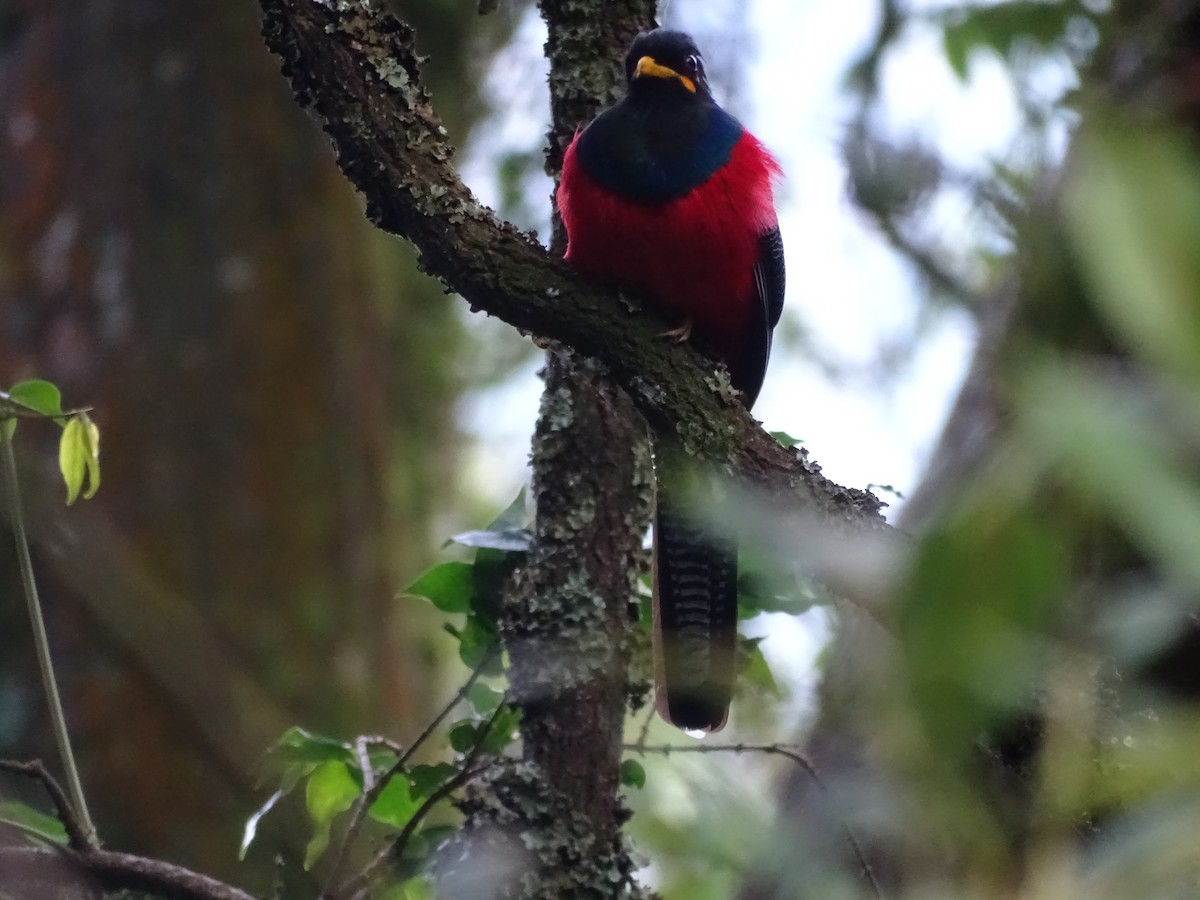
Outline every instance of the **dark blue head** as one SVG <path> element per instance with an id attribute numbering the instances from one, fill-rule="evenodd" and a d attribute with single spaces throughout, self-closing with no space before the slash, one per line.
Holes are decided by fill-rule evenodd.
<path id="1" fill-rule="evenodd" d="M 711 92 L 705 75 L 702 55 L 692 38 L 683 32 L 665 29 L 655 29 L 638 35 L 632 43 L 625 61 L 625 73 L 631 92 L 652 91 L 682 91 L 696 95 L 702 99 L 711 98 Z"/>
<path id="2" fill-rule="evenodd" d="M 729 160 L 732 149 L 744 131 L 738 121 L 716 105 L 705 77 L 702 58 L 693 40 L 682 32 L 660 29 L 640 34 L 631 45 L 625 64 L 629 85 L 626 97 L 598 117 L 581 135 L 578 151 L 581 163 L 592 178 L 613 193 L 642 203 L 666 202 L 683 196 L 704 182 Z"/>

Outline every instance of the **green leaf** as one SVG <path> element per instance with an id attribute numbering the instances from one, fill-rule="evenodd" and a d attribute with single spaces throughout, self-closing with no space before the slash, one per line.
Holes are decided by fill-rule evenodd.
<path id="1" fill-rule="evenodd" d="M 1158 560 L 1175 582 L 1194 591 L 1200 584 L 1200 555 L 1196 551 L 1195 535 L 1200 534 L 1200 489 L 1194 471 L 1194 448 L 1181 445 L 1175 423 L 1199 421 L 1195 402 L 1173 392 L 1156 391 L 1153 382 L 1098 377 L 1096 370 L 1062 364 L 1032 367 L 1020 384 L 1019 425 L 1038 455 L 1070 475 L 1071 482 L 1088 504 L 1100 504 L 1147 556 Z M 1130 464 L 1136 459 L 1136 478 L 1130 473 Z"/>
<path id="2" fill-rule="evenodd" d="M 79 418 L 72 418 L 67 423 L 60 437 L 59 456 L 59 464 L 61 473 L 67 488 L 67 505 L 73 504 L 80 494 L 86 472 L 86 439 L 83 435 L 84 427 Z"/>
<path id="3" fill-rule="evenodd" d="M 377 889 L 373 895 L 373 900 L 413 900 L 413 895 L 410 895 L 406 888 L 408 882 L 396 881 L 390 881 L 383 884 Z"/>
<path id="4" fill-rule="evenodd" d="M 739 618 L 746 619 L 763 612 L 780 612 L 798 616 L 816 605 L 832 604 L 832 599 L 818 586 L 807 580 L 798 580 L 793 576 L 755 568 L 758 561 L 745 558 L 742 564 L 744 570 L 738 580 L 738 596 Z"/>
<path id="5" fill-rule="evenodd" d="M 399 859 L 394 859 L 393 874 L 407 885 L 421 884 L 421 881 L 408 881 L 419 875 L 432 854 L 445 839 L 444 833 L 447 829 L 445 826 L 434 826 L 420 831 L 412 835 L 405 845 Z M 405 898 L 416 897 L 432 897 L 426 893 L 414 894 L 406 893 L 400 896 Z M 451 826 L 448 830 L 451 834 L 459 830 Z"/>
<path id="6" fill-rule="evenodd" d="M 100 467 L 99 463 L 100 443 L 100 430 L 85 412 L 80 412 L 76 418 L 84 423 L 86 443 L 86 452 L 85 461 L 87 472 L 88 487 L 83 494 L 83 499 L 90 499 L 94 497 L 100 486 Z"/>
<path id="7" fill-rule="evenodd" d="M 491 754 L 500 754 L 512 744 L 516 736 L 516 732 L 520 722 L 520 712 L 513 707 L 503 706 L 495 716 L 482 743 L 481 752 Z"/>
<path id="8" fill-rule="evenodd" d="M 291 727 L 267 752 L 264 762 L 265 767 L 279 773 L 281 790 L 286 793 L 292 790 L 300 781 L 323 763 L 335 761 L 351 765 L 355 764 L 355 754 L 348 744 L 309 732 L 299 727 Z"/>
<path id="9" fill-rule="evenodd" d="M 440 564 L 428 570 L 402 592 L 406 594 L 425 598 L 441 611 L 449 613 L 464 613 L 470 610 L 473 593 L 474 578 L 473 567 L 469 564 L 455 561 Z"/>
<path id="10" fill-rule="evenodd" d="M 741 644 L 745 650 L 740 675 L 743 682 L 754 685 L 772 695 L 779 696 L 781 692 L 764 654 L 761 648 L 761 639 L 747 639 Z"/>
<path id="11" fill-rule="evenodd" d="M 249 848 L 256 836 L 257 828 L 260 821 L 265 814 L 270 811 L 277 802 L 284 794 L 284 790 L 277 790 L 264 803 L 260 808 L 247 819 L 244 829 L 243 836 L 239 849 L 238 857 L 239 861 L 244 861 Z"/>
<path id="12" fill-rule="evenodd" d="M 432 765 L 414 765 L 409 773 L 410 789 L 414 797 L 423 799 L 429 796 L 459 772 L 458 768 L 446 762 L 442 762 Z"/>
<path id="13" fill-rule="evenodd" d="M 504 591 L 512 574 L 525 558 L 525 553 L 504 551 L 485 547 L 477 548 L 473 567 L 474 589 L 471 612 L 489 632 L 495 632 Z"/>
<path id="14" fill-rule="evenodd" d="M 359 781 L 355 778 L 349 766 L 339 761 L 328 761 L 317 766 L 308 777 L 305 794 L 307 808 L 313 824 L 313 834 L 306 848 L 304 867 L 308 871 L 328 846 L 332 822 L 337 815 L 349 809 L 361 792 Z"/>
<path id="15" fill-rule="evenodd" d="M 59 389 L 51 382 L 39 379 L 32 379 L 19 382 L 11 387 L 8 392 L 9 399 L 13 402 L 48 417 L 62 416 L 61 401 L 61 395 Z"/>
<path id="16" fill-rule="evenodd" d="M 632 759 L 625 759 L 620 766 L 620 780 L 623 785 L 640 790 L 644 787 L 646 780 L 646 776 L 644 768 L 639 761 Z"/>
<path id="17" fill-rule="evenodd" d="M 468 701 L 478 714 L 488 715 L 498 707 L 504 696 L 503 692 L 499 691 L 485 683 L 478 681 L 471 686 L 466 695 Z"/>
<path id="18" fill-rule="evenodd" d="M 478 725 L 472 721 L 461 721 L 453 726 L 449 733 L 449 741 L 455 752 L 466 753 L 470 751 L 476 746 L 478 739 Z"/>
<path id="19" fill-rule="evenodd" d="M 406 825 L 421 804 L 413 795 L 409 781 L 402 773 L 398 773 L 390 779 L 368 811 L 369 816 L 379 822 L 400 829 Z"/>
<path id="20" fill-rule="evenodd" d="M 477 536 L 475 560 L 472 568 L 473 592 L 471 599 L 471 612 L 482 632 L 494 634 L 504 588 L 513 571 L 524 557 L 524 551 L 528 549 L 529 539 L 526 529 L 525 493 L 523 488 L 515 500 L 483 531 L 470 533 Z M 490 647 L 494 640 L 484 640 L 483 633 L 472 635 L 470 654 L 482 659 L 475 651 L 481 646 Z M 473 668 L 476 664 L 466 663 Z"/>
<path id="21" fill-rule="evenodd" d="M 490 663 L 484 670 L 484 674 L 492 675 L 500 673 L 499 636 L 494 630 L 483 623 L 478 616 L 473 615 L 468 617 L 466 625 L 457 635 L 460 641 L 459 654 L 464 665 L 473 670 L 479 668 L 490 659 Z"/>
<path id="22" fill-rule="evenodd" d="M 380 900 L 435 900 L 435 896 L 432 888 L 424 877 L 415 877 L 394 886 L 396 893 L 385 896 Z"/>
<path id="23" fill-rule="evenodd" d="M 943 51 L 950 67 L 960 81 L 966 82 L 969 76 L 968 63 L 968 58 L 972 51 L 977 48 L 980 43 L 978 35 L 969 28 L 959 27 L 945 27 L 942 34 L 943 42 Z"/>
<path id="24" fill-rule="evenodd" d="M 60 437 L 59 456 L 60 470 L 67 488 L 67 505 L 72 505 L 81 494 L 86 499 L 93 497 L 100 485 L 99 458 L 99 429 L 84 412 L 68 420 Z M 85 483 L 89 486 L 84 490 Z"/>
<path id="25" fill-rule="evenodd" d="M 367 751 L 367 758 L 372 770 L 377 772 L 386 771 L 392 768 L 398 760 L 398 754 L 392 749 L 387 747 L 375 746 L 370 746 Z"/>
<path id="26" fill-rule="evenodd" d="M 791 448 L 803 445 L 804 441 L 802 439 L 796 438 L 784 431 L 772 431 L 768 434 L 779 443 L 786 448 Z"/>
<path id="27" fill-rule="evenodd" d="M 1032 702 L 1031 691 L 1046 661 L 1048 621 L 1066 589 L 1066 564 L 1071 557 L 1054 517 L 1024 508 L 1007 510 L 990 494 L 930 532 L 920 543 L 896 622 L 915 711 L 941 767 L 955 768 L 973 753 L 978 735 L 995 722 L 1019 712 Z"/>
<path id="28" fill-rule="evenodd" d="M 784 559 L 765 552 L 751 543 L 742 547 L 739 554 L 739 575 L 737 583 L 739 619 L 748 619 L 759 613 L 783 612 L 792 615 L 802 615 L 814 606 L 832 605 L 836 600 L 824 585 L 806 573 L 798 571 L 794 560 Z"/>
<path id="29" fill-rule="evenodd" d="M 891 484 L 876 483 L 872 482 L 867 484 L 866 489 L 878 495 L 880 492 L 890 494 L 901 500 L 905 499 L 905 495 Z"/>
<path id="30" fill-rule="evenodd" d="M 19 801 L 3 800 L 0 804 L 0 823 L 14 826 L 26 833 L 53 843 L 64 845 L 68 842 L 65 828 L 60 820 L 53 816 L 41 812 Z"/>
<path id="31" fill-rule="evenodd" d="M 1121 341 L 1145 359 L 1192 379 L 1200 378 L 1200 312 L 1195 299 L 1200 280 L 1200 179 L 1190 138 L 1112 120 L 1107 126 L 1090 128 L 1073 153 L 1072 178 L 1065 193 L 1069 228 L 1079 262 L 1097 309 Z"/>
<path id="32" fill-rule="evenodd" d="M 528 520 L 526 509 L 526 490 L 522 488 L 512 503 L 488 526 L 487 530 L 493 532 L 524 528 Z"/>
<path id="33" fill-rule="evenodd" d="M 1041 0 L 1009 0 L 985 5 L 959 6 L 938 14 L 943 30 L 943 48 L 950 67 L 961 80 L 967 80 L 969 57 L 979 50 L 989 49 L 1008 59 L 1018 47 L 1035 47 L 1047 51 L 1064 44 L 1066 32 L 1073 20 L 1080 18 L 1081 12 L 1074 4 L 1045 2 Z"/>

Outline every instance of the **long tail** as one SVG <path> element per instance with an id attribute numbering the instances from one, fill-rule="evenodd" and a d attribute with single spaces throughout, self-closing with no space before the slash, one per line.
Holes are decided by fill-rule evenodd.
<path id="1" fill-rule="evenodd" d="M 718 731 L 725 726 L 734 681 L 737 616 L 737 548 L 734 540 L 716 533 L 684 514 L 676 498 L 683 498 L 677 472 L 661 462 L 657 467 L 656 508 L 654 530 L 654 638 L 656 667 L 656 704 L 660 715 L 673 725 L 686 730 Z"/>

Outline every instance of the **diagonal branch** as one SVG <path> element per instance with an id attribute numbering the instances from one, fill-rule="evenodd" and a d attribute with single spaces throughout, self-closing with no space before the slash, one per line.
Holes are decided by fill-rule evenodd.
<path id="1" fill-rule="evenodd" d="M 658 434 L 670 434 L 699 460 L 717 466 L 842 528 L 882 528 L 881 503 L 867 491 L 840 487 L 826 479 L 804 451 L 786 450 L 764 432 L 695 349 L 670 345 L 656 338 L 662 324 L 644 315 L 631 315 L 631 305 L 614 293 L 580 280 L 562 261 L 551 257 L 533 237 L 500 220 L 474 198 L 451 164 L 453 149 L 422 85 L 412 28 L 383 11 L 375 0 L 259 0 L 264 13 L 263 35 L 302 106 L 310 108 L 330 138 L 342 171 L 365 197 L 368 217 L 382 229 L 410 240 L 420 252 L 422 266 L 471 305 L 528 333 L 564 343 L 602 362 Z"/>

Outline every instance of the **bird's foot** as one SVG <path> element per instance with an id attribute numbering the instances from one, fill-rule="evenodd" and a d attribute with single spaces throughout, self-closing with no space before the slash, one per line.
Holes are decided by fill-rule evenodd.
<path id="1" fill-rule="evenodd" d="M 681 343 L 686 341 L 690 338 L 693 327 L 693 319 L 689 316 L 677 327 L 663 332 L 659 336 L 670 340 L 675 343 Z"/>

